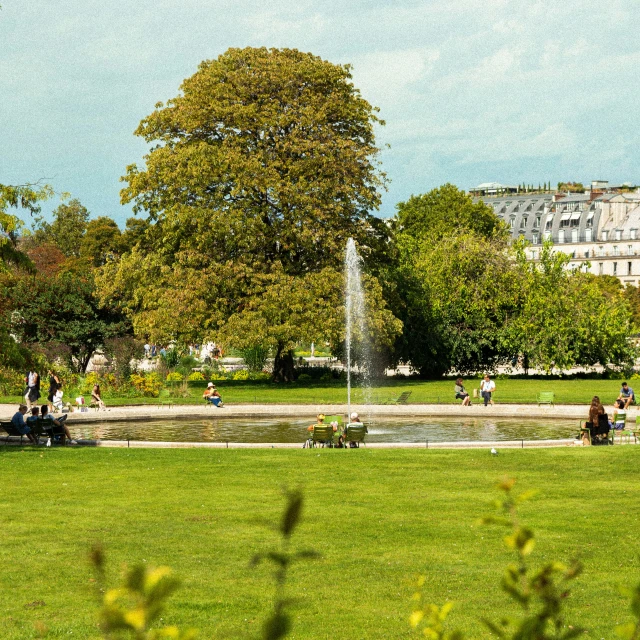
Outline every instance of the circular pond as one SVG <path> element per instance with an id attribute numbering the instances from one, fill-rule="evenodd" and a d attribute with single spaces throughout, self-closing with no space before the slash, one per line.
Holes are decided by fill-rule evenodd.
<path id="1" fill-rule="evenodd" d="M 183 420 L 118 421 L 90 424 L 74 424 L 71 419 L 68 426 L 74 438 L 97 440 L 129 440 L 187 442 L 289 443 L 303 443 L 306 437 L 310 419 L 243 419 L 239 418 L 195 419 L 187 417 Z M 539 420 L 488 418 L 439 418 L 419 417 L 407 418 L 393 417 L 366 422 L 369 430 L 367 442 L 399 443 L 477 441 L 541 440 L 572 438 L 578 433 L 577 420 Z"/>

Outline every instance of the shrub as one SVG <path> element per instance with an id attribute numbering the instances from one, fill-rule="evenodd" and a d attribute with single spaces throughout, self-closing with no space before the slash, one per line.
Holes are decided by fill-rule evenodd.
<path id="1" fill-rule="evenodd" d="M 0 395 L 21 395 L 25 388 L 24 375 L 21 373 L 5 367 L 0 367 Z"/>
<path id="2" fill-rule="evenodd" d="M 132 384 L 139 393 L 146 397 L 158 397 L 162 386 L 162 382 L 159 375 L 155 372 L 150 372 L 145 375 L 137 374 L 138 373 L 131 374 L 130 379 Z"/>
<path id="3" fill-rule="evenodd" d="M 328 372 L 327 372 L 320 377 L 320 381 L 324 382 L 328 382 L 332 380 L 333 378 L 332 374 Z"/>
<path id="4" fill-rule="evenodd" d="M 106 340 L 104 346 L 104 353 L 110 361 L 113 372 L 121 379 L 127 379 L 132 372 L 132 368 L 131 364 L 132 360 L 138 360 L 142 358 L 144 354 L 144 349 L 142 343 L 131 336 L 124 336 Z"/>
<path id="5" fill-rule="evenodd" d="M 247 370 L 243 369 L 239 369 L 233 373 L 232 379 L 234 380 L 238 380 L 240 381 L 249 379 L 249 373 Z"/>
<path id="6" fill-rule="evenodd" d="M 182 382 L 184 378 L 183 374 L 179 372 L 175 371 L 169 373 L 166 378 L 167 383 L 168 382 Z"/>
<path id="7" fill-rule="evenodd" d="M 191 382 L 200 381 L 204 381 L 205 377 L 202 373 L 198 371 L 194 371 L 188 375 L 188 381 L 193 381 Z"/>
<path id="8" fill-rule="evenodd" d="M 240 350 L 240 352 L 245 364 L 248 368 L 250 372 L 258 372 L 263 369 L 269 354 L 269 349 L 262 346 L 255 346 L 257 347 L 248 348 Z"/>
<path id="9" fill-rule="evenodd" d="M 249 380 L 255 381 L 259 381 L 270 380 L 271 378 L 271 374 L 267 372 L 263 371 L 259 371 L 261 372 L 249 372 Z"/>
<path id="10" fill-rule="evenodd" d="M 307 373 L 302 373 L 298 376 L 297 381 L 303 383 L 304 383 L 312 381 L 312 377 Z"/>

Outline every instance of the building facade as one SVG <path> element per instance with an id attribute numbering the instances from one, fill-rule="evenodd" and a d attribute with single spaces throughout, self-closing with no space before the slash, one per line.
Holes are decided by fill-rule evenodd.
<path id="1" fill-rule="evenodd" d="M 543 241 L 550 238 L 554 244 L 554 250 L 569 254 L 572 258 L 570 266 L 582 268 L 595 274 L 617 276 L 623 283 L 636 285 L 640 284 L 640 190 L 626 191 L 619 187 L 608 187 L 600 181 L 592 184 L 592 189 L 577 194 L 553 193 L 532 194 L 522 193 L 510 194 L 497 197 L 474 197 L 475 201 L 483 200 L 510 227 L 512 238 L 525 237 L 531 244 L 527 250 L 530 259 L 535 260 L 539 257 L 540 247 Z"/>

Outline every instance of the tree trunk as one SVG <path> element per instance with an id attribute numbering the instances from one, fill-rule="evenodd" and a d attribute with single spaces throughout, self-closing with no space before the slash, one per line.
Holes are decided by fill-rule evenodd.
<path id="1" fill-rule="evenodd" d="M 277 350 L 274 361 L 272 379 L 276 382 L 293 382 L 295 378 L 294 365 L 294 359 L 292 350 L 284 351 L 284 345 L 278 344 Z"/>

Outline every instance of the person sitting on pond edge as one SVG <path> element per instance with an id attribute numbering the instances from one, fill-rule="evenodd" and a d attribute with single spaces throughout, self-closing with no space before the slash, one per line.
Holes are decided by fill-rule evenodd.
<path id="1" fill-rule="evenodd" d="M 635 395 L 633 389 L 629 387 L 626 381 L 622 383 L 620 393 L 617 400 L 622 400 L 624 403 L 624 408 L 627 409 L 631 405 L 635 404 Z"/>
<path id="2" fill-rule="evenodd" d="M 212 404 L 218 408 L 220 408 L 224 406 L 221 396 L 213 382 L 209 382 L 203 394 L 203 396 L 207 402 Z"/>
<path id="3" fill-rule="evenodd" d="M 485 408 L 489 402 L 493 405 L 494 403 L 492 399 L 492 393 L 495 392 L 496 386 L 494 381 L 490 379 L 489 374 L 485 374 L 484 378 L 480 386 L 481 391 L 481 395 L 484 401 Z"/>
<path id="4" fill-rule="evenodd" d="M 465 390 L 462 378 L 457 378 L 455 386 L 455 398 L 462 400 L 462 406 L 467 406 L 471 404 L 470 397 L 468 393 Z"/>

